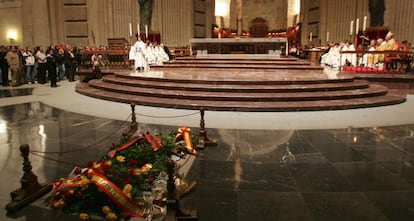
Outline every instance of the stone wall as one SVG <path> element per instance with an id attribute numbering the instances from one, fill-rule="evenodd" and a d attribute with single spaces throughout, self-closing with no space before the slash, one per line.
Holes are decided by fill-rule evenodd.
<path id="1" fill-rule="evenodd" d="M 248 32 L 250 23 L 253 19 L 257 17 L 261 17 L 267 20 L 268 24 L 269 30 L 287 29 L 287 0 L 283 1 L 277 0 L 251 0 L 247 1 L 243 1 L 242 10 L 243 30 Z M 236 1 L 232 0 L 230 7 L 230 27 L 233 31 L 237 29 L 237 8 Z"/>
<path id="2" fill-rule="evenodd" d="M 2 17 L 0 21 L 0 45 L 6 45 L 10 44 L 7 34 L 8 30 L 15 30 L 18 36 L 13 43 L 23 46 L 47 45 L 62 43 L 80 46 L 91 45 L 107 45 L 107 38 L 124 38 L 130 41 L 135 41 L 129 34 L 129 23 L 132 23 L 133 33 L 137 33 L 138 11 L 138 4 L 136 0 L 0 0 L 0 13 Z M 160 32 L 162 41 L 172 46 L 187 46 L 191 37 L 210 37 L 211 24 L 215 23 L 214 12 L 214 0 L 154 0 L 152 30 Z M 350 21 L 359 18 L 361 28 L 363 17 L 367 15 L 369 25 L 369 16 L 367 4 L 368 0 L 301 0 L 301 9 L 300 20 L 303 24 L 302 35 L 302 44 L 309 44 L 309 34 L 312 30 L 314 43 L 326 44 L 326 33 L 329 32 L 330 41 L 339 42 L 349 38 L 349 29 Z M 289 26 L 287 17 L 288 7 L 288 1 L 272 0 L 244 0 L 243 5 L 243 30 L 248 30 L 249 22 L 256 17 L 262 17 L 268 21 L 269 30 L 285 29 Z M 394 0 L 386 2 L 385 25 L 394 31 L 397 39 L 414 42 L 414 30 L 411 25 L 414 18 L 414 0 Z M 237 25 L 237 13 L 235 0 L 232 0 L 230 11 L 230 27 L 235 30 Z"/>

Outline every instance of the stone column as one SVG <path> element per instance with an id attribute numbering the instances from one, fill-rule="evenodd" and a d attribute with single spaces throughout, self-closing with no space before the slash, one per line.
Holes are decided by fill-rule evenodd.
<path id="1" fill-rule="evenodd" d="M 237 0 L 237 35 L 240 36 L 242 35 L 243 28 L 242 17 L 242 0 Z"/>

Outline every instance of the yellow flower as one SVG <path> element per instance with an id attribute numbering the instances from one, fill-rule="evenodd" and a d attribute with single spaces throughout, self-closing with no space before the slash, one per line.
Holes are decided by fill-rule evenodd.
<path id="1" fill-rule="evenodd" d="M 108 213 L 105 218 L 106 218 L 107 221 L 116 221 L 117 219 L 117 217 L 115 213 Z"/>
<path id="2" fill-rule="evenodd" d="M 88 183 L 89 185 L 90 181 L 86 176 L 81 176 L 81 181 L 80 179 L 79 184 L 82 190 L 84 190 L 88 188 Z"/>
<path id="3" fill-rule="evenodd" d="M 123 156 L 118 156 L 117 155 L 116 160 L 121 163 L 124 162 L 125 162 L 125 157 Z"/>
<path id="4" fill-rule="evenodd" d="M 126 184 L 123 189 L 124 194 L 125 193 L 129 193 L 132 189 L 132 185 L 130 184 Z"/>
<path id="5" fill-rule="evenodd" d="M 153 167 L 152 164 L 148 163 L 146 164 L 140 168 L 138 168 L 134 169 L 134 175 L 139 176 L 137 175 L 143 174 L 147 174 L 152 167 Z"/>
<path id="6" fill-rule="evenodd" d="M 80 213 L 79 215 L 79 219 L 83 221 L 85 221 L 89 220 L 89 215 L 85 213 Z"/>
<path id="7" fill-rule="evenodd" d="M 110 160 L 106 161 L 105 160 L 105 164 L 109 166 L 113 165 L 112 164 L 112 161 Z"/>
<path id="8" fill-rule="evenodd" d="M 103 206 L 102 208 L 102 212 L 107 215 L 108 214 L 112 211 L 111 210 L 108 206 Z"/>
<path id="9" fill-rule="evenodd" d="M 53 202 L 52 206 L 55 208 L 61 208 L 65 205 L 65 201 L 62 199 L 59 200 L 54 202 Z"/>

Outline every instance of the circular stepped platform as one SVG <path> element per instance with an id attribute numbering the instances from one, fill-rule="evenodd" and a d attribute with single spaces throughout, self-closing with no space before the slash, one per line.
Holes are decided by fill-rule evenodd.
<path id="1" fill-rule="evenodd" d="M 213 55 L 206 57 L 203 56 L 201 57 L 194 56 L 178 58 L 178 59 L 172 61 L 166 62 L 162 65 L 155 65 L 151 67 L 159 69 L 172 68 L 219 68 L 224 69 L 230 68 L 257 69 L 288 69 L 311 70 L 323 70 L 323 68 L 319 66 L 313 66 L 310 62 L 302 60 L 292 57 L 278 57 L 266 55 L 255 55 L 252 54 L 248 55 L 239 56 L 233 55 Z"/>
<path id="2" fill-rule="evenodd" d="M 213 68 L 205 69 L 183 67 L 181 68 L 162 69 L 141 73 L 131 73 L 127 71 L 121 71 L 105 76 L 101 79 L 79 84 L 76 88 L 77 92 L 94 97 L 118 102 L 131 103 L 160 107 L 190 109 L 202 109 L 220 111 L 305 111 L 345 109 L 369 107 L 397 104 L 405 101 L 405 95 L 390 93 L 385 86 L 371 84 L 364 80 L 356 80 L 350 75 L 341 75 L 334 79 L 330 79 L 320 71 L 314 70 L 303 71 L 297 70 L 265 70 L 261 69 L 253 70 Z"/>

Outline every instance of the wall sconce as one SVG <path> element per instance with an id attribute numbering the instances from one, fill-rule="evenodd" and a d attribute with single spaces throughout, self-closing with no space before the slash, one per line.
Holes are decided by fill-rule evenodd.
<path id="1" fill-rule="evenodd" d="M 12 45 L 14 41 L 15 39 L 16 41 L 17 35 L 16 31 L 12 30 L 9 30 L 7 34 L 7 36 L 10 42 L 10 45 Z"/>

